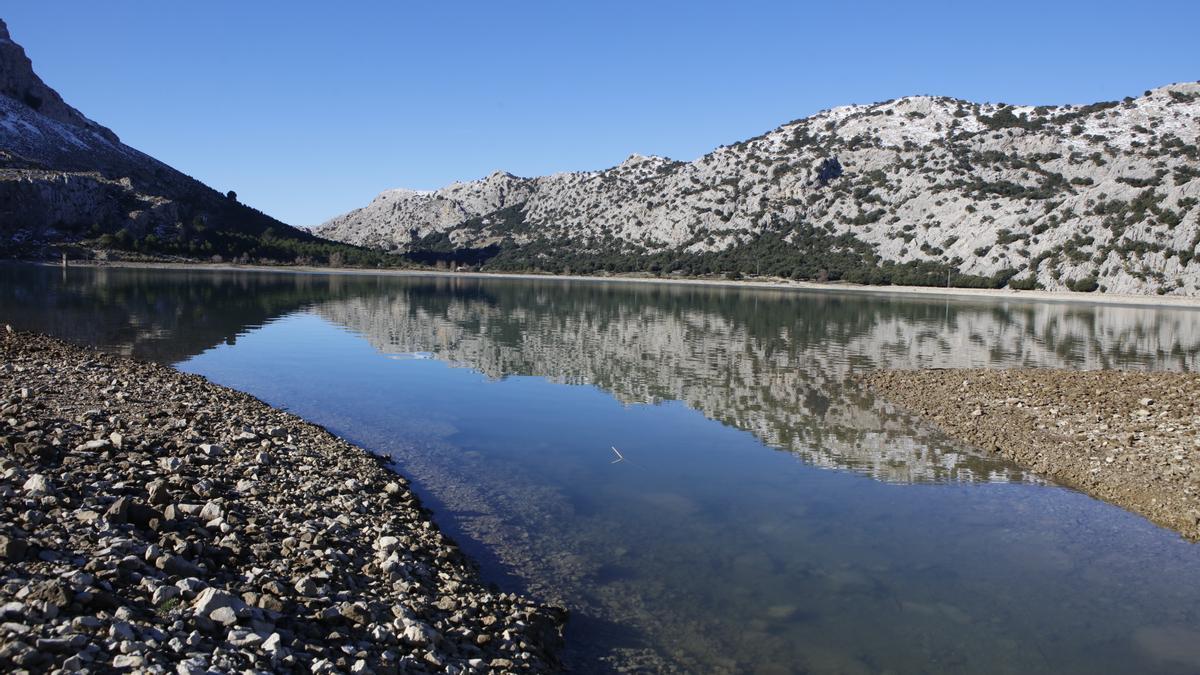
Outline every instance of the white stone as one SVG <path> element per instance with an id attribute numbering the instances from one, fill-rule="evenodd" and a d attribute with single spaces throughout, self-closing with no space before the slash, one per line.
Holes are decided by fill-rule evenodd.
<path id="1" fill-rule="evenodd" d="M 22 487 L 24 491 L 31 495 L 37 496 L 51 494 L 54 489 L 50 480 L 44 474 L 34 474 L 25 481 Z"/>
<path id="2" fill-rule="evenodd" d="M 209 587 L 200 592 L 192 602 L 192 607 L 196 614 L 208 617 L 216 610 L 222 608 L 229 608 L 235 611 L 240 610 L 246 606 L 243 601 L 229 593 L 215 588 Z"/>

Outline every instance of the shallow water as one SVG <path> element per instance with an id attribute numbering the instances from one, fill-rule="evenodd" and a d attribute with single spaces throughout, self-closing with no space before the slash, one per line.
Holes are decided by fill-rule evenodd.
<path id="1" fill-rule="evenodd" d="M 394 459 L 447 530 L 480 562 L 487 579 L 572 608 L 567 661 L 578 672 L 641 668 L 648 671 L 873 673 L 1196 672 L 1200 667 L 1200 549 L 1130 513 L 1033 478 L 1010 464 L 973 453 L 861 389 L 854 375 L 879 367 L 1026 366 L 1192 370 L 1200 364 L 1200 312 L 1189 310 L 706 288 L 693 286 L 395 276 L 70 269 L 0 266 L 0 321 L 178 366 L 255 395 Z"/>

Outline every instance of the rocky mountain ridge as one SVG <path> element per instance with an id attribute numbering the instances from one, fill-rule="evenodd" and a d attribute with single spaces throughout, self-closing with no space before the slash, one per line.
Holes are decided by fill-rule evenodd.
<path id="1" fill-rule="evenodd" d="M 717 149 L 690 163 L 635 155 L 612 169 L 522 178 L 503 173 L 429 192 L 387 191 L 366 206 L 322 224 L 314 231 L 332 239 L 404 253 L 441 252 L 453 261 L 455 251 L 490 249 L 485 268 L 583 272 L 636 270 L 668 274 L 756 273 L 795 278 L 928 285 L 997 286 L 1133 293 L 1194 294 L 1200 290 L 1200 262 L 1193 260 L 1200 237 L 1200 83 L 1164 86 L 1121 101 L 1069 106 L 1014 106 L 923 96 L 835 108 L 784 125 L 759 137 Z"/>

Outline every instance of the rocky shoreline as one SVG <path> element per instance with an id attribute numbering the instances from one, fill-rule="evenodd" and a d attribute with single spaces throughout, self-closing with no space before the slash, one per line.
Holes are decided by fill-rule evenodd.
<path id="1" fill-rule="evenodd" d="M 1052 480 L 1137 513 L 1192 540 L 1200 541 L 1200 375 L 1188 373 L 1146 373 L 1119 371 L 1068 371 L 1044 369 L 879 371 L 864 378 L 880 394 L 936 424 L 953 437 L 984 450 L 997 453 Z"/>
<path id="2" fill-rule="evenodd" d="M 403 479 L 387 469 L 384 461 L 253 397 L 212 384 L 203 378 L 7 328 L 0 330 L 0 543 L 0 669 L 7 672 L 116 671 L 197 673 L 243 671 L 368 672 L 555 672 L 565 612 L 482 584 L 472 563 L 436 528 Z"/>

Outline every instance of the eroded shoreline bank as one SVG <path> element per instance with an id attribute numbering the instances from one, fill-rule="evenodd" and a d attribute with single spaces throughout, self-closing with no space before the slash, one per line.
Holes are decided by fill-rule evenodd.
<path id="1" fill-rule="evenodd" d="M 1194 541 L 1200 540 L 1200 374 L 1034 369 L 883 370 L 864 376 L 868 384 L 888 399 L 930 421 L 960 441 L 1003 456 L 1050 479 L 1139 514 Z"/>
<path id="2" fill-rule="evenodd" d="M 0 328 L 0 486 L 5 498 L 0 525 L 0 667 L 6 671 L 135 670 L 187 672 L 265 670 L 328 672 L 549 672 L 556 669 L 564 613 L 519 596 L 497 592 L 480 581 L 475 567 L 434 525 L 405 482 L 381 460 L 311 424 L 244 394 L 174 370 L 72 345 L 48 337 Z"/>

